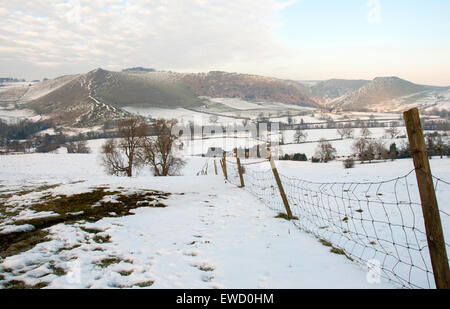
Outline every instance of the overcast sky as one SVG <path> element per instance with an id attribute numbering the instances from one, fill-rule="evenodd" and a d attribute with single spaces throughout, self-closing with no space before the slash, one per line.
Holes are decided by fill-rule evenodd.
<path id="1" fill-rule="evenodd" d="M 0 0 L 0 77 L 10 76 L 31 79 L 50 78 L 65 74 L 84 73 L 98 67 L 111 70 L 120 70 L 127 67 L 140 66 L 183 72 L 199 72 L 215 70 L 258 74 L 300 80 L 313 80 L 333 78 L 351 78 L 372 79 L 378 76 L 398 76 L 419 83 L 441 85 L 450 85 L 450 0 L 342 0 L 94 0 Z"/>

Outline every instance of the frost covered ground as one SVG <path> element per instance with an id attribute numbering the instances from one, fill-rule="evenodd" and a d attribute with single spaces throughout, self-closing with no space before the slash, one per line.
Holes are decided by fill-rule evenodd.
<path id="1" fill-rule="evenodd" d="M 277 212 L 271 210 L 250 194 L 224 181 L 222 176 L 215 176 L 211 159 L 191 157 L 181 177 L 153 178 L 147 170 L 132 179 L 107 176 L 99 165 L 99 140 L 89 143 L 94 152 L 86 155 L 54 154 L 31 154 L 0 157 L 0 232 L 4 235 L 17 235 L 17 231 L 35 236 L 37 245 L 30 242 L 23 248 L 16 246 L 5 253 L 0 263 L 0 284 L 4 287 L 89 288 L 358 288 L 391 288 L 395 286 L 385 282 L 370 284 L 367 280 L 367 271 L 343 256 L 331 253 L 329 248 L 283 219 L 275 218 Z M 99 201 L 80 211 L 70 213 L 44 207 L 49 203 L 55 203 L 76 194 L 103 192 Z M 138 208 L 131 209 L 127 215 L 121 214 L 117 207 L 121 199 L 126 199 L 136 192 L 142 194 L 141 200 L 132 201 Z M 100 207 L 112 207 L 110 212 L 102 219 L 81 216 Z M 206 160 L 210 160 L 208 176 L 194 176 L 204 165 Z M 50 224 L 37 234 L 33 222 Z M 143 197 L 153 190 L 169 195 Z M 60 218 L 64 215 L 67 220 L 53 225 L 51 219 Z"/>

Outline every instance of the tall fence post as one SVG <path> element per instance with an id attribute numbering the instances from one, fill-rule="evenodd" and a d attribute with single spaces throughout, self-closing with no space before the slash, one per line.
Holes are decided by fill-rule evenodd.
<path id="1" fill-rule="evenodd" d="M 218 175 L 218 171 L 217 167 L 216 160 L 214 160 L 214 165 L 215 175 Z"/>
<path id="2" fill-rule="evenodd" d="M 292 219 L 294 218 L 291 211 L 286 194 L 285 193 L 281 180 L 271 153 L 270 148 L 267 148 L 268 159 L 269 159 L 273 173 L 277 183 L 280 194 L 281 195 L 288 218 L 288 219 Z"/>
<path id="3" fill-rule="evenodd" d="M 238 171 L 240 179 L 241 186 L 240 186 L 241 188 L 245 187 L 244 179 L 243 176 L 242 169 L 239 156 L 238 154 L 238 150 L 236 147 L 234 150 L 237 163 Z"/>
<path id="4" fill-rule="evenodd" d="M 437 289 L 450 289 L 450 271 L 441 221 L 430 167 L 428 158 L 418 109 L 414 108 L 404 113 L 404 117 L 416 174 L 421 201 L 430 256 L 436 285 Z"/>
<path id="5" fill-rule="evenodd" d="M 228 180 L 227 172 L 226 161 L 226 154 L 224 151 L 223 155 L 223 159 L 222 157 L 221 164 L 222 168 L 225 179 Z"/>

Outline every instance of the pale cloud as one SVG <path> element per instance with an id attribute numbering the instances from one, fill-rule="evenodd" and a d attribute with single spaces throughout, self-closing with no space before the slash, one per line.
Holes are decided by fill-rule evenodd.
<path id="1" fill-rule="evenodd" d="M 33 78 L 49 74 L 57 75 L 73 71 L 81 72 L 101 66 L 107 69 L 120 69 L 125 67 L 138 65 L 182 71 L 191 70 L 200 71 L 219 68 L 239 70 L 241 68 L 257 67 L 259 71 L 264 66 L 277 65 L 292 56 L 294 52 L 277 39 L 275 34 L 278 26 L 276 18 L 278 12 L 297 1 L 255 0 L 125 0 L 80 0 L 60 1 L 54 0 L 8 1 L 0 0 L 0 64 L 2 74 Z"/>

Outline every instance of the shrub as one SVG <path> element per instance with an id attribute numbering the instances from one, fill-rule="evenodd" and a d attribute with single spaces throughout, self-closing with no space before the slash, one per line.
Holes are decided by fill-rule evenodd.
<path id="1" fill-rule="evenodd" d="M 311 159 L 312 163 L 320 163 L 320 158 L 318 158 L 312 157 Z"/>
<path id="2" fill-rule="evenodd" d="M 71 142 L 66 145 L 66 146 L 68 153 L 74 153 L 83 154 L 90 153 L 91 151 L 89 147 L 87 145 L 86 141 L 80 141 L 76 142 Z"/>
<path id="3" fill-rule="evenodd" d="M 349 169 L 349 168 L 353 168 L 355 164 L 355 161 L 351 158 L 349 158 L 343 161 L 344 168 Z"/>
<path id="4" fill-rule="evenodd" d="M 293 160 L 296 161 L 307 161 L 307 156 L 305 154 L 301 153 L 296 153 L 295 155 L 294 153 Z"/>
<path id="5" fill-rule="evenodd" d="M 286 154 L 279 159 L 281 160 L 290 160 L 290 156 L 287 154 Z"/>

